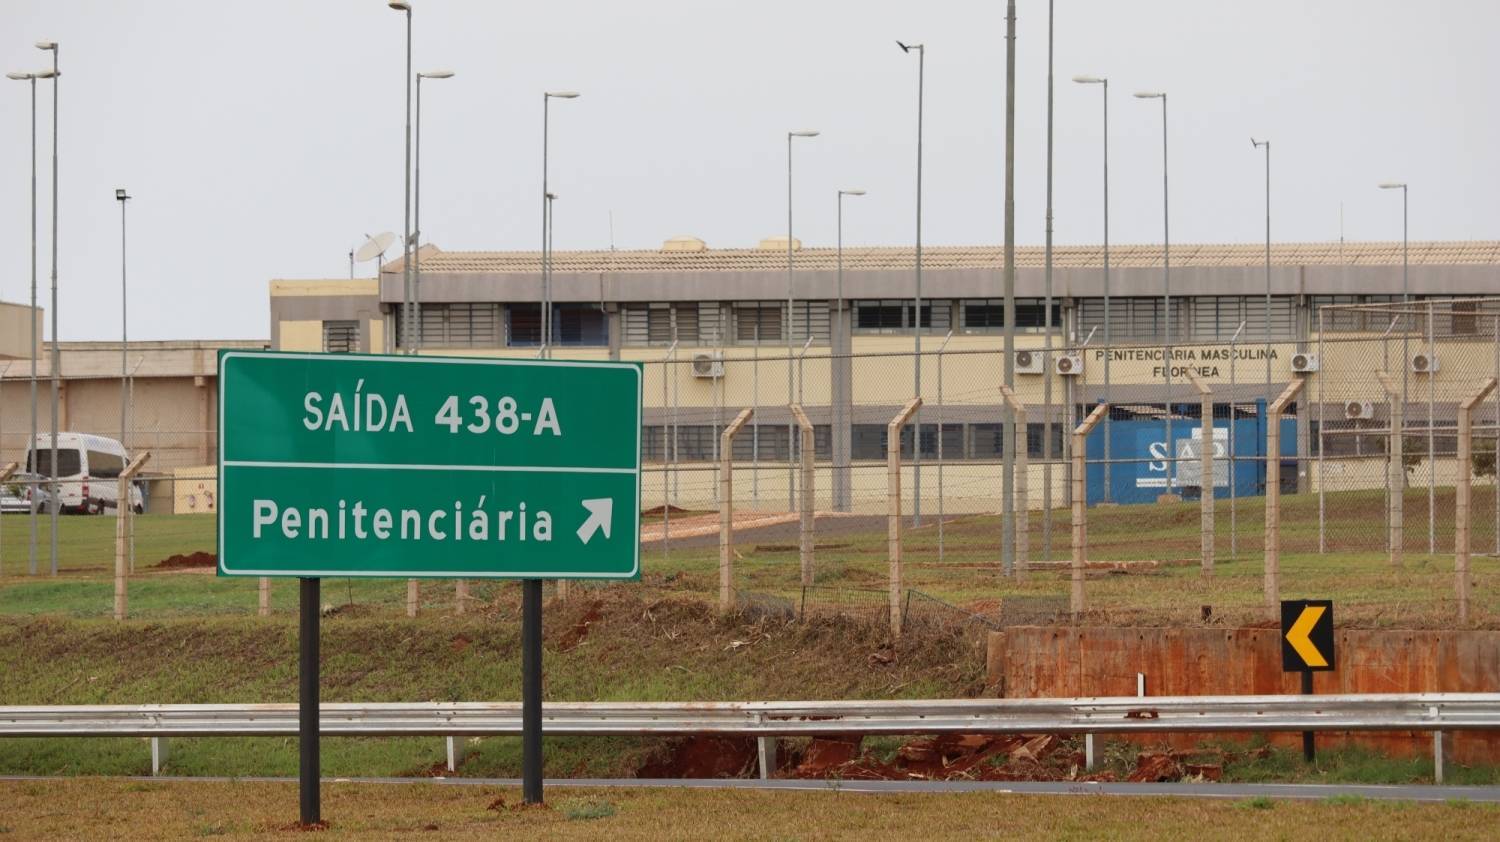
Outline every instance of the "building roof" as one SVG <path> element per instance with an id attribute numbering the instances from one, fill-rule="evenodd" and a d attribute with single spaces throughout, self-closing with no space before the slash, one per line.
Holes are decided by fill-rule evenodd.
<path id="1" fill-rule="evenodd" d="M 782 250 L 746 248 L 689 250 L 596 250 L 552 252 L 552 269 L 559 273 L 711 272 L 777 271 L 786 269 L 786 253 Z M 1273 265 L 1386 266 L 1402 264 L 1401 242 L 1326 243 L 1273 243 L 1270 256 Z M 443 251 L 427 243 L 421 252 L 421 270 L 434 273 L 539 273 L 541 253 L 537 251 Z M 1409 261 L 1412 266 L 1459 265 L 1500 265 L 1500 241 L 1410 242 Z M 1265 258 L 1265 244 L 1173 244 L 1169 253 L 1173 267 L 1239 267 L 1261 265 Z M 933 246 L 923 248 L 923 269 L 995 269 L 1004 265 L 1001 246 Z M 907 247 L 844 247 L 843 267 L 850 270 L 909 270 L 915 267 L 914 249 Z M 1110 245 L 1110 266 L 1121 268 L 1146 268 L 1162 266 L 1162 247 L 1154 244 Z M 1097 245 L 1060 245 L 1053 248 L 1053 265 L 1057 268 L 1086 268 L 1102 266 L 1104 249 Z M 839 256 L 834 248 L 800 248 L 794 255 L 797 270 L 834 270 Z M 1026 245 L 1015 249 L 1017 268 L 1041 268 L 1044 264 L 1044 248 Z M 384 273 L 400 272 L 400 258 L 384 265 Z"/>

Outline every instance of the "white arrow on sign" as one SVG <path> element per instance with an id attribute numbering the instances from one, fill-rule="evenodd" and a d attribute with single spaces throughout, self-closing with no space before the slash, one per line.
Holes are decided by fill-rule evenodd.
<path id="1" fill-rule="evenodd" d="M 588 543 L 596 532 L 602 529 L 605 539 L 610 538 L 613 499 L 609 498 L 581 500 L 582 505 L 590 512 L 588 517 L 578 529 L 577 534 L 579 538 L 584 544 Z"/>

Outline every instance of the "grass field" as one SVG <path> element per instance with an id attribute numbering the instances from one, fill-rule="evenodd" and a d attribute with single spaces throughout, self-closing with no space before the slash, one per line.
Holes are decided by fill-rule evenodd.
<path id="1" fill-rule="evenodd" d="M 1196 502 L 1090 509 L 1088 531 L 1091 560 L 1155 562 L 1126 571 L 1090 571 L 1086 590 L 1090 613 L 1085 622 L 1116 624 L 1179 624 L 1199 622 L 1202 606 L 1210 606 L 1217 622 L 1263 622 L 1263 499 L 1250 497 L 1237 503 L 1238 540 L 1231 555 L 1227 504 L 1219 500 L 1217 558 L 1212 578 L 1203 577 L 1199 564 L 1199 512 Z M 1391 567 L 1383 550 L 1383 498 L 1379 491 L 1328 494 L 1327 553 L 1319 553 L 1316 495 L 1285 497 L 1281 596 L 1335 598 L 1341 627 L 1451 627 L 1454 623 L 1451 490 L 1439 493 L 1436 524 L 1440 553 L 1426 554 L 1426 493 L 1416 488 L 1407 494 L 1407 555 L 1401 568 Z M 816 588 L 801 588 L 795 524 L 738 539 L 735 586 L 745 594 L 769 595 L 817 610 L 834 608 L 877 616 L 885 608 L 888 571 L 885 528 L 878 519 L 858 520 L 853 530 L 837 519 L 822 519 L 817 543 Z M 965 609 L 993 615 L 1008 597 L 1067 598 L 1066 570 L 1037 570 L 1025 582 L 999 575 L 999 519 L 993 515 L 948 517 L 940 530 L 932 517 L 904 532 L 905 586 Z M 0 615 L 107 616 L 112 610 L 113 518 L 102 517 L 62 518 L 60 578 L 25 576 L 27 518 L 7 516 L 0 545 Z M 256 581 L 154 568 L 157 561 L 172 554 L 214 550 L 213 519 L 199 515 L 149 515 L 136 519 L 136 574 L 130 582 L 130 615 L 141 619 L 252 613 L 256 605 Z M 644 546 L 642 583 L 622 586 L 650 593 L 717 598 L 717 545 L 711 537 Z M 1493 555 L 1492 493 L 1477 488 L 1472 627 L 1500 628 L 1500 559 Z M 324 602 L 399 614 L 405 605 L 404 581 L 329 579 L 324 584 Z M 451 583 L 433 582 L 423 587 L 423 610 L 450 613 L 453 605 Z M 1068 556 L 1067 514 L 1058 512 L 1054 523 L 1051 557 L 1060 560 Z M 273 590 L 273 608 L 283 612 L 295 608 L 295 588 L 279 583 Z M 1032 559 L 1044 558 L 1041 518 L 1033 512 L 1030 542 Z M 478 604 L 494 598 L 504 587 L 479 585 L 474 594 Z M 45 571 L 48 545 L 44 518 L 40 564 Z"/>
<path id="2" fill-rule="evenodd" d="M 670 791 L 630 789 L 552 789 L 545 809 L 517 809 L 520 793 L 508 787 L 351 784 L 325 784 L 322 807 L 329 837 L 393 838 L 419 834 L 445 839 L 539 838 L 565 840 L 754 839 L 913 838 L 926 840 L 1000 838 L 1160 840 L 1188 833 L 1197 838 L 1258 840 L 1427 839 L 1489 839 L 1500 817 L 1494 804 L 1377 802 L 1354 798 L 1294 801 L 1012 795 L 994 793 L 883 795 L 840 792 Z M 8 805 L 0 819 L 0 833 L 26 839 L 114 839 L 129 840 L 296 837 L 297 792 L 294 783 L 172 783 L 92 779 L 84 781 L 0 782 L 0 801 Z"/>

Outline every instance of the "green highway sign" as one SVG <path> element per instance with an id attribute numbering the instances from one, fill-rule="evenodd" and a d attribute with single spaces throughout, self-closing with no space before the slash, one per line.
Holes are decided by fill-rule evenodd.
<path id="1" fill-rule="evenodd" d="M 628 363 L 227 351 L 219 354 L 218 570 L 221 575 L 316 577 L 549 578 L 635 579 L 639 576 L 641 369 Z"/>

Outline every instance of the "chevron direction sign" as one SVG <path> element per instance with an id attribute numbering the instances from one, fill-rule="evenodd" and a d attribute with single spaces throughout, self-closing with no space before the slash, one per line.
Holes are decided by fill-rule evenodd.
<path id="1" fill-rule="evenodd" d="M 1335 669 L 1335 653 L 1332 600 L 1287 600 L 1281 602 L 1281 631 L 1283 672 L 1298 672 L 1331 671 Z"/>
<path id="2" fill-rule="evenodd" d="M 321 577 L 638 579 L 639 575 L 641 368 L 629 363 L 224 351 L 219 356 L 218 550 L 220 575 Z"/>

